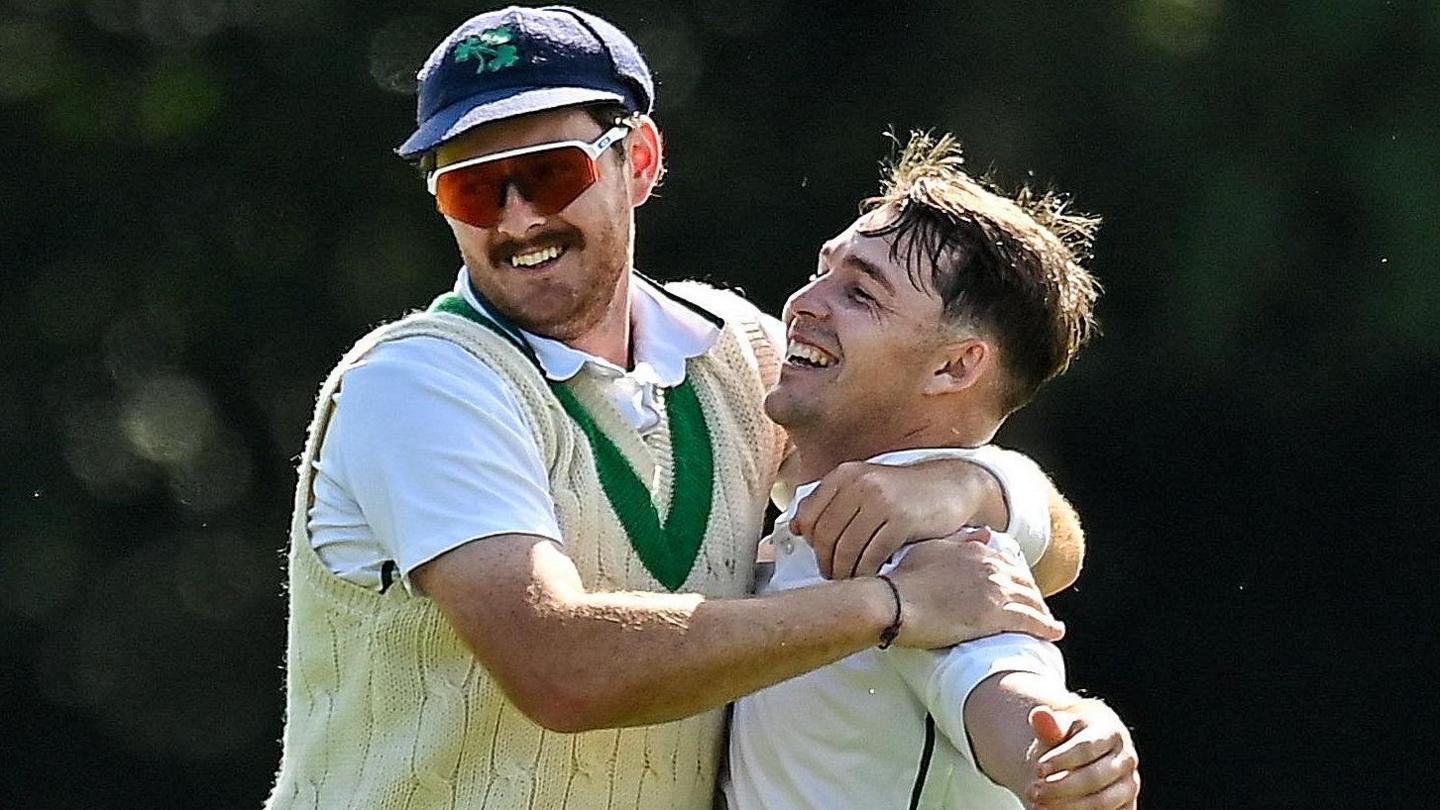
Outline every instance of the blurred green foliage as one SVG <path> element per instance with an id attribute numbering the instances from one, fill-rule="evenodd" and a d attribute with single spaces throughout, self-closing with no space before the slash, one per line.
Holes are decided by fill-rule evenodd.
<path id="1" fill-rule="evenodd" d="M 1053 183 L 1106 220 L 1093 267 L 1105 283 L 1104 337 L 1004 435 L 1042 461 L 1078 503 L 1093 536 L 1090 568 L 1079 589 L 1060 597 L 1075 682 L 1109 696 L 1137 725 L 1152 807 L 1377 807 L 1412 795 L 1364 741 L 1384 735 L 1393 694 L 1417 674 L 1391 655 L 1418 631 L 1394 623 L 1411 605 L 1407 588 L 1433 578 L 1440 388 L 1440 3 L 1367 0 L 1265 4 L 1194 0 L 1053 3 L 614 0 L 589 4 L 635 36 L 655 67 L 671 174 L 640 216 L 637 265 L 660 278 L 701 277 L 738 285 L 774 310 L 809 271 L 819 242 L 845 225 L 874 185 L 888 127 L 953 130 L 1004 183 Z M 319 378 L 365 327 L 425 303 L 454 277 L 455 252 L 414 171 L 389 153 L 412 124 L 414 72 L 434 42 L 479 7 L 445 0 L 416 7 L 330 0 L 0 0 L 0 445 L 8 462 L 0 495 L 0 568 L 7 765 L 0 806 L 256 807 L 278 760 L 283 619 L 282 564 L 294 458 Z M 1325 729 L 1345 728 L 1347 739 L 1296 746 L 1282 719 L 1307 700 L 1325 704 Z M 1382 549 L 1418 537 L 1418 554 L 1347 559 L 1335 531 L 1360 526 Z M 1318 806 L 1275 782 L 1303 768 L 1335 770 Z M 1369 663 L 1362 685 L 1320 660 L 1332 654 Z"/>

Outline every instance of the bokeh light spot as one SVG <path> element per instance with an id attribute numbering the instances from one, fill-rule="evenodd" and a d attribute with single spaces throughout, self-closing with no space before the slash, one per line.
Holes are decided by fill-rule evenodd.
<path id="1" fill-rule="evenodd" d="M 178 465 L 191 462 L 212 438 L 218 424 L 212 400 L 199 384 L 190 378 L 176 375 L 158 377 L 140 384 L 127 399 L 120 418 L 120 425 L 137 454 L 146 459 L 166 465 Z"/>
<path id="2" fill-rule="evenodd" d="M 117 404 L 107 400 L 92 400 L 72 405 L 66 411 L 63 455 L 72 473 L 93 496 L 106 501 L 128 501 L 150 491 L 156 483 L 156 471 L 153 466 L 135 454 L 126 438 L 117 427 L 120 416 Z"/>

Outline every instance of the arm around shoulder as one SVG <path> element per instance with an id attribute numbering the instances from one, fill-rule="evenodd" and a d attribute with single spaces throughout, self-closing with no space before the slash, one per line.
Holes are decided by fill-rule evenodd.
<path id="1" fill-rule="evenodd" d="M 875 578 L 823 585 L 752 598 L 709 599 L 700 595 L 641 592 L 590 592 L 559 544 L 535 536 L 509 535 L 471 541 L 417 568 L 412 575 L 519 709 L 544 727 L 565 732 L 666 722 L 721 706 L 739 696 L 818 667 L 873 644 L 892 617 L 892 598 L 886 585 Z"/>

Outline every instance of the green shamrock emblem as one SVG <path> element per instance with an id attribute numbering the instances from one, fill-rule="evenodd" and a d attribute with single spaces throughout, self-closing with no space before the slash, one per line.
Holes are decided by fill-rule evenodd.
<path id="1" fill-rule="evenodd" d="M 518 63 L 518 52 L 515 46 L 510 44 L 514 36 L 508 25 L 483 31 L 479 36 L 471 35 L 456 46 L 454 58 L 455 62 L 465 62 L 473 60 L 477 62 L 476 73 L 481 73 L 487 70 L 495 72 Z"/>

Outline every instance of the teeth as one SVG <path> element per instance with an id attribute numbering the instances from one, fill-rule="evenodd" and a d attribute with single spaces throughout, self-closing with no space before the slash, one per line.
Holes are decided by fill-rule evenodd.
<path id="1" fill-rule="evenodd" d="M 787 351 L 787 361 L 801 360 L 818 367 L 827 367 L 836 362 L 830 355 L 815 347 L 796 342 L 791 342 Z"/>
<path id="2" fill-rule="evenodd" d="M 531 267 L 556 258 L 564 251 L 560 246 L 551 246 L 542 249 L 513 256 L 511 260 L 512 264 L 519 267 Z"/>

